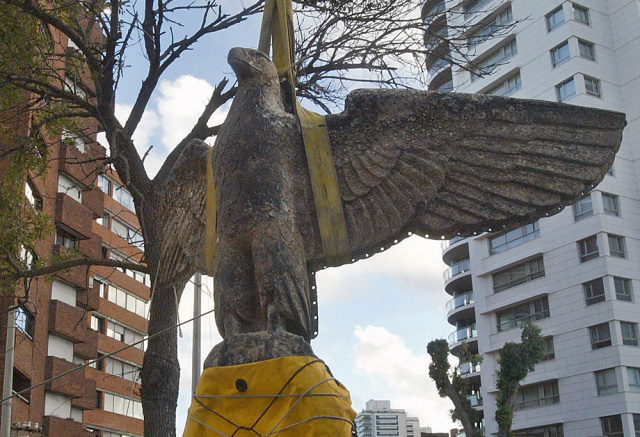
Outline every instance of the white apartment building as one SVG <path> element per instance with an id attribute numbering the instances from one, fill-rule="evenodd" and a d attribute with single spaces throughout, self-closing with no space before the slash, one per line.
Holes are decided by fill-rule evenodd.
<path id="1" fill-rule="evenodd" d="M 545 358 L 522 383 L 513 424 L 516 436 L 555 437 L 640 437 L 640 354 L 638 325 L 640 321 L 640 19 L 640 0 L 464 0 L 425 0 L 422 14 L 428 25 L 425 41 L 436 54 L 426 59 L 431 75 L 431 90 L 507 95 L 516 98 L 541 99 L 626 112 L 628 123 L 621 148 L 613 166 L 600 185 L 574 207 L 530 225 L 501 234 L 488 234 L 454 239 L 444 245 L 443 260 L 449 267 L 445 273 L 445 289 L 452 297 L 448 308 L 448 322 L 456 327 L 448 342 L 455 355 L 464 341 L 485 357 L 479 369 L 461 365 L 472 382 L 471 403 L 483 411 L 486 436 L 497 434 L 495 419 L 496 373 L 500 350 L 507 341 L 519 341 L 523 321 L 535 320 L 546 339 Z M 465 26 L 464 33 L 457 35 L 475 61 L 464 69 L 438 59 L 438 55 L 458 56 L 443 39 L 448 24 Z"/>
<path id="2" fill-rule="evenodd" d="M 358 437 L 420 437 L 420 430 L 419 419 L 416 417 L 408 417 L 405 410 L 391 409 L 390 401 L 386 400 L 369 400 L 366 404 L 366 408 L 358 414 L 355 419 L 356 428 Z"/>

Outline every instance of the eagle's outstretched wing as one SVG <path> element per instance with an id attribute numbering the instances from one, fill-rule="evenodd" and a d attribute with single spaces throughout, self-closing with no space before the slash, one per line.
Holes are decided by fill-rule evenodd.
<path id="1" fill-rule="evenodd" d="M 353 260 L 378 252 L 413 233 L 438 238 L 510 227 L 559 212 L 563 207 L 576 201 L 601 180 L 612 164 L 620 143 L 625 120 L 624 114 L 563 104 L 488 96 L 418 91 L 362 89 L 349 93 L 344 113 L 326 117 Z M 308 253 L 311 264 L 319 262 L 318 253 Z M 317 252 L 319 245 L 315 242 L 307 246 Z"/>

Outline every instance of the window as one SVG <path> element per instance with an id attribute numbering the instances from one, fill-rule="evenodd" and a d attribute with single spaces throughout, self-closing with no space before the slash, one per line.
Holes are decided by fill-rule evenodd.
<path id="1" fill-rule="evenodd" d="M 595 61 L 595 49 L 594 44 L 580 39 L 578 40 L 579 50 L 580 56 L 587 59 L 594 61 Z"/>
<path id="2" fill-rule="evenodd" d="M 145 317 L 147 313 L 148 305 L 146 301 L 124 290 L 113 285 L 110 285 L 108 289 L 108 300 L 142 317 Z"/>
<path id="3" fill-rule="evenodd" d="M 528 282 L 541 277 L 545 275 L 543 259 L 544 258 L 540 257 L 514 266 L 493 275 L 493 286 L 494 292 L 499 292 L 523 283 Z"/>
<path id="4" fill-rule="evenodd" d="M 85 153 L 86 147 L 86 139 L 82 135 L 76 134 L 71 133 L 63 129 L 62 133 L 61 138 L 64 143 L 76 148 L 79 152 Z"/>
<path id="5" fill-rule="evenodd" d="M 145 349 L 145 342 L 141 342 L 144 338 L 143 334 L 136 332 L 117 323 L 112 322 L 108 320 L 106 335 L 119 341 L 129 344 L 140 342 L 133 347 L 143 350 Z"/>
<path id="6" fill-rule="evenodd" d="M 522 410 L 556 404 L 560 401 L 557 381 L 549 381 L 521 387 L 516 396 L 516 402 L 514 406 L 514 411 Z"/>
<path id="7" fill-rule="evenodd" d="M 548 299 L 546 296 L 540 299 L 522 304 L 512 308 L 497 313 L 498 325 L 498 332 L 522 326 L 526 322 L 539 320 L 550 317 Z"/>
<path id="8" fill-rule="evenodd" d="M 627 371 L 629 383 L 629 387 L 630 391 L 635 392 L 640 392 L 640 368 L 631 367 L 627 367 Z M 640 428 L 635 430 L 640 431 Z"/>
<path id="9" fill-rule="evenodd" d="M 76 236 L 60 228 L 56 228 L 55 244 L 71 249 L 76 249 L 77 240 L 78 240 Z"/>
<path id="10" fill-rule="evenodd" d="M 611 368 L 595 372 L 597 391 L 597 395 L 605 395 L 619 392 L 617 384 L 615 368 Z"/>
<path id="11" fill-rule="evenodd" d="M 97 183 L 100 188 L 103 192 L 103 193 L 107 195 L 111 195 L 111 180 L 104 175 L 103 174 L 99 174 L 97 179 Z"/>
<path id="12" fill-rule="evenodd" d="M 464 11 L 465 17 L 478 10 L 483 4 L 488 3 L 486 2 L 490 0 L 471 0 L 464 5 Z"/>
<path id="13" fill-rule="evenodd" d="M 558 27 L 564 23 L 564 15 L 562 7 L 561 7 L 551 12 L 551 13 L 546 16 L 546 20 L 548 31 L 550 32 Z"/>
<path id="14" fill-rule="evenodd" d="M 23 305 L 19 305 L 16 309 L 15 318 L 16 316 L 16 327 L 30 338 L 33 338 L 35 330 L 35 316 Z"/>
<path id="15" fill-rule="evenodd" d="M 106 411 L 139 419 L 143 419 L 142 405 L 140 401 L 135 400 L 115 394 L 105 392 L 104 394 L 103 409 Z"/>
<path id="16" fill-rule="evenodd" d="M 593 210 L 591 193 L 589 195 L 576 202 L 573 206 L 574 215 L 574 219 L 577 221 L 583 218 L 593 215 Z"/>
<path id="17" fill-rule="evenodd" d="M 586 305 L 589 306 L 601 302 L 605 301 L 605 295 L 603 278 L 599 278 L 582 284 L 585 297 Z"/>
<path id="18" fill-rule="evenodd" d="M 605 323 L 589 327 L 589 331 L 591 340 L 592 349 L 594 350 L 610 346 L 612 345 L 610 332 L 609 323 Z"/>
<path id="19" fill-rule="evenodd" d="M 534 222 L 536 223 L 526 225 L 502 234 L 490 238 L 490 253 L 491 255 L 502 252 L 527 242 L 540 236 L 539 222 Z"/>
<path id="20" fill-rule="evenodd" d="M 602 430 L 603 434 L 607 437 L 624 437 L 621 415 L 614 415 L 600 418 Z"/>
<path id="21" fill-rule="evenodd" d="M 467 43 L 469 50 L 473 49 L 476 45 L 484 42 L 504 30 L 505 26 L 513 21 L 512 9 L 509 7 L 489 22 L 485 24 L 478 30 L 472 33 L 468 39 Z"/>
<path id="22" fill-rule="evenodd" d="M 41 212 L 43 207 L 43 202 L 42 198 L 37 191 L 35 187 L 29 179 L 25 185 L 25 196 L 30 205 L 35 209 Z"/>
<path id="23" fill-rule="evenodd" d="M 640 414 L 633 414 L 633 422 L 635 430 L 635 437 L 640 437 Z"/>
<path id="24" fill-rule="evenodd" d="M 572 78 L 556 86 L 556 91 L 558 102 L 562 102 L 566 101 L 575 96 L 576 92 L 575 87 L 575 83 L 573 78 Z"/>
<path id="25" fill-rule="evenodd" d="M 113 357 L 105 358 L 105 372 L 118 377 L 134 382 L 140 382 L 139 380 L 140 368 L 135 365 Z"/>
<path id="26" fill-rule="evenodd" d="M 608 240 L 610 252 L 611 256 L 622 258 L 626 258 L 625 250 L 625 246 L 624 237 L 608 234 Z"/>
<path id="27" fill-rule="evenodd" d="M 107 289 L 107 285 L 106 281 L 101 278 L 95 277 L 94 278 L 94 288 L 98 288 L 99 293 L 99 297 L 104 298 L 106 297 Z"/>
<path id="28" fill-rule="evenodd" d="M 602 197 L 604 212 L 606 214 L 617 216 L 619 216 L 619 207 L 618 196 L 606 193 L 602 193 Z"/>
<path id="29" fill-rule="evenodd" d="M 496 67 L 502 65 L 517 54 L 517 47 L 516 40 L 514 39 L 492 53 L 485 59 L 475 64 L 471 74 L 471 81 L 473 82 L 480 78 L 482 75 L 489 74 L 494 71 Z"/>
<path id="30" fill-rule="evenodd" d="M 70 92 L 74 94 L 78 97 L 82 99 L 87 99 L 87 94 L 85 90 L 68 74 L 65 79 L 65 85 L 64 87 L 65 91 Z"/>
<path id="31" fill-rule="evenodd" d="M 586 8 L 578 5 L 574 3 L 573 5 L 574 19 L 579 22 L 589 25 L 590 23 L 589 14 L 589 10 Z"/>
<path id="32" fill-rule="evenodd" d="M 623 345 L 638 346 L 638 328 L 636 323 L 626 322 L 620 322 L 621 328 Z"/>
<path id="33" fill-rule="evenodd" d="M 100 353 L 97 353 L 97 357 L 96 360 L 92 360 L 89 365 L 89 367 L 93 368 L 99 371 L 104 371 L 104 354 Z"/>
<path id="34" fill-rule="evenodd" d="M 550 51 L 551 55 L 552 63 L 552 67 L 556 67 L 569 60 L 570 56 L 569 44 L 567 40 L 564 43 Z"/>
<path id="35" fill-rule="evenodd" d="M 91 317 L 90 321 L 90 325 L 91 329 L 95 331 L 100 333 L 104 333 L 104 325 L 105 319 L 92 314 Z"/>
<path id="36" fill-rule="evenodd" d="M 552 336 L 551 336 L 543 338 L 544 341 L 543 356 L 541 361 L 547 361 L 555 359 L 555 354 L 553 338 Z"/>
<path id="37" fill-rule="evenodd" d="M 26 390 L 28 390 L 17 396 L 28 403 L 30 400 L 30 392 L 31 384 L 31 379 L 25 375 L 21 372 L 15 366 L 13 369 L 13 380 L 12 393 L 16 394 Z"/>
<path id="38" fill-rule="evenodd" d="M 555 425 L 549 425 L 541 427 L 532 428 L 513 431 L 515 437 L 562 437 L 564 436 L 562 424 L 557 424 Z"/>
<path id="39" fill-rule="evenodd" d="M 102 217 L 99 217 L 96 221 L 98 224 L 106 228 L 110 228 L 110 219 L 111 215 L 106 209 L 103 213 Z"/>
<path id="40" fill-rule="evenodd" d="M 601 98 L 601 89 L 600 80 L 588 76 L 584 76 L 585 86 L 585 90 L 587 94 L 596 97 Z"/>
<path id="41" fill-rule="evenodd" d="M 135 212 L 135 208 L 132 195 L 124 188 L 112 181 L 113 191 L 113 198 L 123 206 L 129 209 L 130 211 Z"/>
<path id="42" fill-rule="evenodd" d="M 62 193 L 67 195 L 73 199 L 81 203 L 82 201 L 82 189 L 80 184 L 74 181 L 69 177 L 63 174 L 59 174 L 58 179 L 58 188 L 57 192 Z"/>
<path id="43" fill-rule="evenodd" d="M 630 302 L 632 301 L 632 284 L 630 279 L 618 277 L 614 277 L 614 286 L 616 295 L 616 299 L 619 300 Z"/>
<path id="44" fill-rule="evenodd" d="M 144 242 L 142 237 L 139 231 L 135 230 L 128 225 L 112 217 L 111 224 L 111 229 L 115 234 L 129 242 L 142 250 L 144 249 Z"/>
<path id="45" fill-rule="evenodd" d="M 585 262 L 592 259 L 599 257 L 599 253 L 597 241 L 597 237 L 598 236 L 594 235 L 583 240 L 577 242 L 579 253 L 580 262 Z"/>
<path id="46" fill-rule="evenodd" d="M 504 96 L 508 96 L 514 93 L 522 88 L 521 77 L 519 72 L 513 76 L 504 81 L 497 86 L 493 88 L 485 93 L 491 95 Z"/>

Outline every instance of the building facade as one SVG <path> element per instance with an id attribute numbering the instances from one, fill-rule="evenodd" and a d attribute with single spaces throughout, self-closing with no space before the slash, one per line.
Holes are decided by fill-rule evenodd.
<path id="1" fill-rule="evenodd" d="M 419 437 L 421 433 L 418 417 L 408 417 L 405 410 L 391 409 L 390 401 L 384 400 L 369 400 L 366 404 L 366 408 L 356 415 L 355 424 L 358 437 L 380 437 L 384 436 L 395 437 Z"/>
<path id="2" fill-rule="evenodd" d="M 149 275 L 106 267 L 79 266 L 57 273 L 50 278 L 30 280 L 16 295 L 2 294 L 0 341 L 0 378 L 4 378 L 7 336 L 15 338 L 12 385 L 15 396 L 11 399 L 11 436 L 81 437 L 130 437 L 143 435 L 143 419 L 140 398 L 139 371 L 142 364 L 144 342 L 129 348 L 124 347 L 142 340 L 147 332 L 148 303 L 150 296 Z M 24 261 L 75 258 L 81 256 L 141 262 L 144 251 L 132 198 L 114 172 L 99 165 L 105 157 L 106 150 L 96 142 L 97 122 L 87 121 L 81 133 L 46 139 L 48 153 L 48 165 L 45 174 L 30 174 L 25 181 L 25 193 L 30 206 L 43 211 L 50 219 L 54 232 L 35 247 L 23 249 L 21 256 Z M 85 84 L 66 76 L 65 81 L 74 92 L 83 93 Z M 75 49 L 60 38 L 56 43 L 61 51 Z M 15 317 L 15 329 L 7 329 L 9 313 Z M 28 121 L 23 124 L 28 135 Z"/>
<path id="3" fill-rule="evenodd" d="M 519 341 L 522 323 L 531 319 L 541 328 L 546 343 L 545 358 L 522 383 L 512 427 L 517 436 L 556 437 L 585 437 L 589 436 L 640 437 L 640 209 L 639 177 L 640 133 L 640 4 L 637 0 L 515 1 L 491 0 L 449 1 L 427 0 L 422 11 L 428 26 L 425 41 L 443 56 L 426 59 L 432 78 L 430 88 L 554 101 L 626 112 L 628 121 L 622 144 L 613 166 L 599 186 L 577 204 L 555 216 L 505 233 L 456 238 L 443 245 L 443 260 L 448 266 L 445 275 L 445 290 L 453 297 L 447 305 L 449 323 L 456 327 L 448 339 L 453 353 L 458 354 L 463 343 L 484 356 L 480 367 L 462 363 L 461 369 L 471 381 L 470 402 L 484 413 L 485 435 L 496 435 L 496 379 L 500 351 L 506 341 Z M 473 61 L 468 63 L 439 36 L 447 35 L 447 26 L 459 29 L 455 41 Z"/>

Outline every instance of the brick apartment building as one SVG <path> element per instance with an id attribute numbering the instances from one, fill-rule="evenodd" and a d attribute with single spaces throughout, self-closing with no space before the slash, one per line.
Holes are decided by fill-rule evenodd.
<path id="1" fill-rule="evenodd" d="M 130 437 L 143 435 L 143 420 L 140 399 L 139 371 L 142 363 L 144 343 L 131 347 L 112 356 L 105 356 L 144 338 L 147 331 L 148 303 L 150 294 L 149 275 L 105 267 L 76 267 L 50 278 L 33 280 L 13 297 L 0 292 L 0 381 L 4 380 L 8 314 L 14 314 L 16 323 L 13 365 L 13 392 L 17 393 L 33 386 L 33 390 L 12 398 L 11 436 L 88 437 Z M 45 175 L 29 175 L 25 181 L 25 194 L 32 206 L 45 212 L 50 218 L 55 231 L 33 248 L 22 252 L 23 259 L 50 259 L 54 256 L 83 256 L 141 262 L 143 255 L 143 246 L 131 196 L 113 170 L 99 167 L 99 158 L 105 156 L 105 149 L 96 142 L 97 124 L 88 122 L 84 136 L 47 139 L 49 164 Z M 65 77 L 65 81 L 75 92 L 83 92 L 84 83 L 75 83 L 71 77 Z M 63 50 L 74 50 L 63 36 L 57 42 Z M 79 369 L 66 376 L 37 385 L 73 369 Z M 85 368 L 80 367 L 100 357 L 106 357 Z M 25 121 L 24 130 L 30 129 Z"/>

